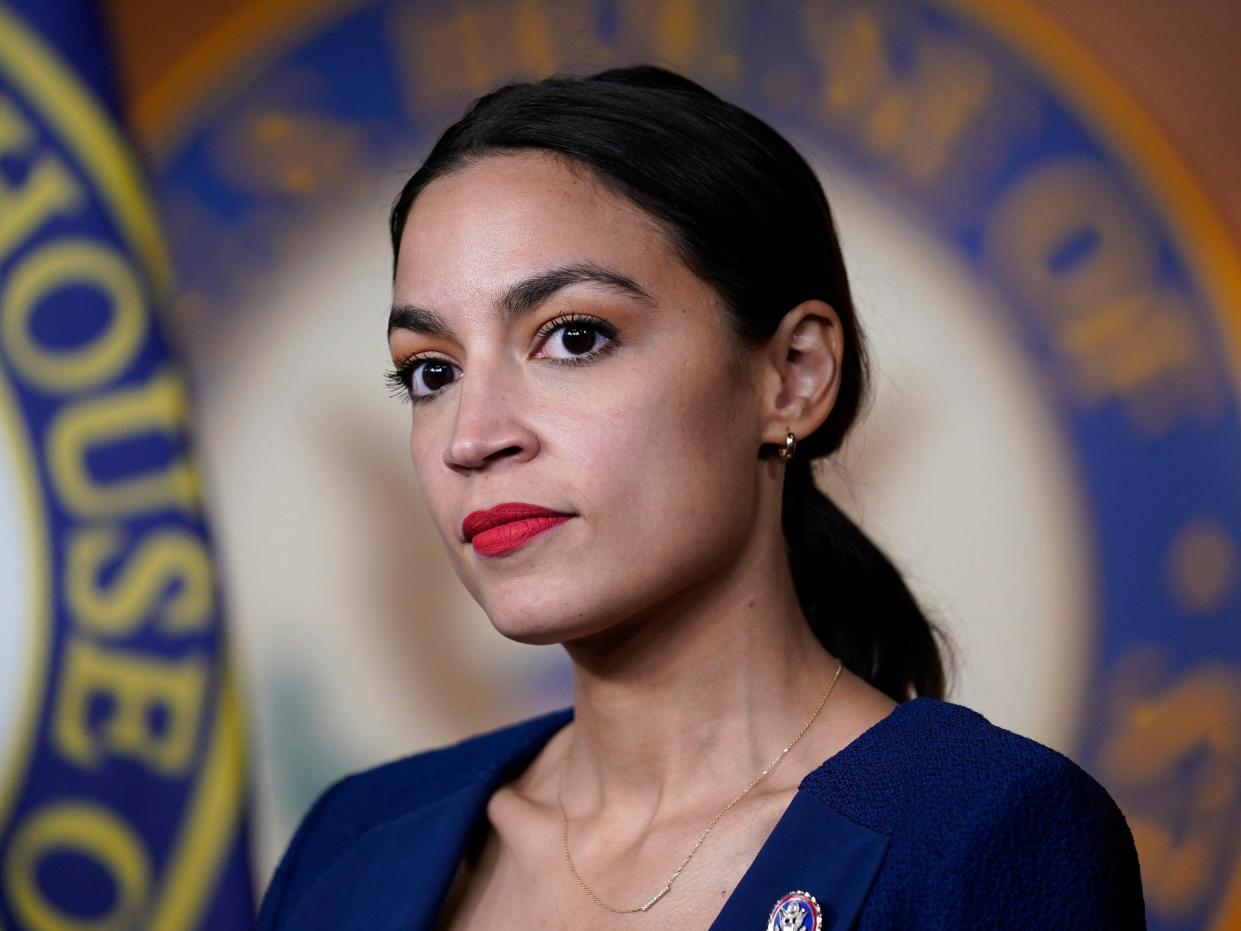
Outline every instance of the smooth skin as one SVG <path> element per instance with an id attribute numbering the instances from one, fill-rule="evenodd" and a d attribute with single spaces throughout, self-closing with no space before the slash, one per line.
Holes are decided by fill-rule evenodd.
<path id="1" fill-rule="evenodd" d="M 492 155 L 432 182 L 415 200 L 405 228 L 394 283 L 394 306 L 419 308 L 388 335 L 394 366 L 412 364 L 411 458 L 421 490 L 462 581 L 503 635 L 527 643 L 563 643 L 573 664 L 575 721 L 554 736 L 526 769 L 492 796 L 477 841 L 461 864 L 440 924 L 448 929 L 708 927 L 792 799 L 801 778 L 891 712 L 894 702 L 846 669 L 816 722 L 774 772 L 720 821 L 667 896 L 647 913 L 614 916 L 585 895 L 564 862 L 557 791 L 562 779 L 573 862 L 596 893 L 613 906 L 639 905 L 661 888 L 709 822 L 796 734 L 825 693 L 838 663 L 812 636 L 794 593 L 780 522 L 783 464 L 775 452 L 789 430 L 804 437 L 825 422 L 838 392 L 843 337 L 835 310 L 817 299 L 790 308 L 770 342 L 748 348 L 733 334 L 718 294 L 683 263 L 660 223 L 581 169 L 545 152 Z M 461 535 L 465 515 L 509 500 L 543 505 L 575 516 L 505 557 L 483 558 Z M 499 310 L 512 285 L 566 267 L 603 270 L 613 281 L 575 280 L 514 313 Z"/>

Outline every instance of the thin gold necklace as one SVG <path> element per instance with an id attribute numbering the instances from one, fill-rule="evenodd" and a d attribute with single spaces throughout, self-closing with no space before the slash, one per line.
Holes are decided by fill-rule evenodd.
<path id="1" fill-rule="evenodd" d="M 722 816 L 742 800 L 768 775 L 774 770 L 811 726 L 830 696 L 843 667 L 843 663 L 839 663 L 831 684 L 816 708 L 797 734 L 783 749 L 778 756 L 714 817 L 699 837 L 690 851 L 661 889 L 641 905 L 621 908 L 607 904 L 588 886 L 577 871 L 569 851 L 568 836 L 568 818 L 563 801 L 563 767 L 560 773 L 558 792 L 558 800 L 563 822 L 562 838 L 565 857 L 570 870 L 578 883 L 597 905 L 611 913 L 628 914 L 647 911 L 666 895 Z"/>

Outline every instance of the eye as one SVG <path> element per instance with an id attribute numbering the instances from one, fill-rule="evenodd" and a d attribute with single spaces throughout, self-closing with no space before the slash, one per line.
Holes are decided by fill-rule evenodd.
<path id="1" fill-rule="evenodd" d="M 458 378 L 460 373 L 457 366 L 445 359 L 438 357 L 419 357 L 415 356 L 398 363 L 394 369 L 384 374 L 394 393 L 416 402 L 428 399 Z"/>
<path id="2" fill-rule="evenodd" d="M 455 380 L 455 366 L 443 359 L 427 359 L 415 364 L 411 371 L 410 382 L 411 393 L 416 396 L 425 396 L 433 394 Z"/>
<path id="3" fill-rule="evenodd" d="M 613 345 L 616 337 L 615 329 L 598 318 L 584 316 L 557 317 L 542 326 L 538 335 L 544 341 L 538 356 L 572 362 L 583 361 L 596 355 Z"/>

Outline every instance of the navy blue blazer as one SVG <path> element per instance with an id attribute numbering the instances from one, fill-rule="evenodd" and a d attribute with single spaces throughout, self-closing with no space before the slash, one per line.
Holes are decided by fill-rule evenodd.
<path id="1" fill-rule="evenodd" d="M 926 697 L 907 701 L 804 777 L 791 802 L 710 928 L 764 930 L 774 903 L 791 890 L 809 891 L 823 907 L 823 930 L 991 928 L 1124 929 L 1146 928 L 1136 848 L 1124 816 L 1105 790 L 1066 756 L 1000 727 L 965 706 Z M 379 931 L 432 928 L 464 852 L 465 843 L 494 790 L 526 764 L 573 715 L 565 708 L 441 749 L 407 757 L 343 779 L 327 789 L 304 818 L 266 891 L 258 921 L 263 931 Z"/>

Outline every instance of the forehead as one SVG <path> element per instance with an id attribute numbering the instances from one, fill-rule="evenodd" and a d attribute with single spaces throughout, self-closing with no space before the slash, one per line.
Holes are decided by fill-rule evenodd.
<path id="1" fill-rule="evenodd" d="M 396 300 L 448 300 L 467 291 L 494 295 L 517 278 L 549 268 L 584 261 L 612 268 L 653 287 L 690 274 L 656 220 L 624 197 L 607 189 L 585 168 L 569 168 L 563 160 L 539 151 L 490 156 L 431 182 L 413 202 L 403 233 L 394 286 Z"/>

